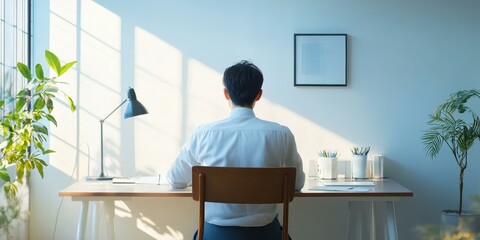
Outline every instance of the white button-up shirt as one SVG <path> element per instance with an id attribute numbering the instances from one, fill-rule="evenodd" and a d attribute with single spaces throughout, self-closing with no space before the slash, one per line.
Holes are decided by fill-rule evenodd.
<path id="1" fill-rule="evenodd" d="M 173 188 L 183 188 L 191 184 L 191 168 L 198 165 L 207 166 L 250 167 L 278 167 L 291 166 L 296 167 L 296 190 L 302 189 L 305 181 L 301 158 L 298 154 L 294 137 L 290 130 L 286 127 L 273 122 L 266 121 L 256 118 L 252 109 L 248 108 L 237 107 L 232 109 L 229 118 L 200 126 L 194 130 L 190 138 L 183 146 L 176 160 L 167 174 L 167 180 Z M 209 223 L 222 226 L 263 226 L 273 221 L 278 212 L 276 204 L 236 204 L 206 203 L 205 210 L 205 220 Z"/>

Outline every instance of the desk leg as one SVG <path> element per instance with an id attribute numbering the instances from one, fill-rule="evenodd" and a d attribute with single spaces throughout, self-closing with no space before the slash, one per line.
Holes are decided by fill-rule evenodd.
<path id="1" fill-rule="evenodd" d="M 90 239 L 104 239 L 113 240 L 115 239 L 114 228 L 114 206 L 115 200 L 104 199 L 106 200 L 95 202 L 92 211 L 92 215 L 93 217 L 91 223 L 92 223 L 91 228 L 92 230 Z M 101 238 L 98 236 L 102 236 Z M 106 234 L 106 239 L 105 237 Z"/>
<path id="2" fill-rule="evenodd" d="M 349 203 L 348 227 L 347 234 L 347 240 L 364 240 L 368 239 L 373 240 L 379 239 L 394 240 L 398 240 L 394 202 L 392 201 L 379 202 L 375 201 L 371 202 L 365 201 L 353 201 Z"/>
<path id="3" fill-rule="evenodd" d="M 114 224 L 114 215 L 115 217 L 114 209 L 115 201 L 111 200 L 106 200 L 104 201 L 105 207 L 105 212 L 107 228 L 107 239 L 111 239 L 113 240 L 115 239 Z"/>
<path id="4" fill-rule="evenodd" d="M 98 206 L 99 202 L 93 202 L 91 213 L 90 229 L 91 229 L 90 235 L 90 239 L 95 240 L 95 239 L 99 239 L 98 236 L 99 236 L 98 231 L 98 229 L 97 224 L 98 226 L 97 220 L 99 216 L 98 211 Z"/>
<path id="5" fill-rule="evenodd" d="M 371 227 L 370 231 L 371 235 L 371 239 L 377 239 L 376 236 L 376 226 L 375 209 L 375 202 L 371 201 L 373 202 L 370 202 L 371 218 L 370 227 Z"/>
<path id="6" fill-rule="evenodd" d="M 394 240 L 398 239 L 397 229 L 396 220 L 395 210 L 393 201 L 390 201 L 386 202 L 386 222 L 387 226 L 385 226 L 388 236 L 388 239 L 392 239 Z"/>
<path id="7" fill-rule="evenodd" d="M 89 201 L 83 200 L 82 202 L 81 200 L 80 210 L 80 214 L 77 227 L 76 239 L 78 240 L 82 240 L 85 239 L 86 222 L 87 220 L 89 205 Z"/>
<path id="8" fill-rule="evenodd" d="M 372 230 L 374 230 L 373 225 L 374 220 L 374 216 L 372 208 L 372 203 L 368 201 L 350 201 L 349 204 L 348 225 L 347 234 L 347 240 L 375 240 Z"/>
<path id="9" fill-rule="evenodd" d="M 371 223 L 375 226 L 373 233 L 381 239 L 394 240 L 398 240 L 397 229 L 394 202 L 392 201 L 386 201 L 384 202 L 374 202 L 372 206 L 372 214 L 374 214 L 375 221 Z"/>

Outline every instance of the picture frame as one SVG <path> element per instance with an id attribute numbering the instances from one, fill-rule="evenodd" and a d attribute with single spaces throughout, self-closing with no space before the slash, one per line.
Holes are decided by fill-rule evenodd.
<path id="1" fill-rule="evenodd" d="M 294 86 L 347 86 L 347 34 L 294 34 Z"/>

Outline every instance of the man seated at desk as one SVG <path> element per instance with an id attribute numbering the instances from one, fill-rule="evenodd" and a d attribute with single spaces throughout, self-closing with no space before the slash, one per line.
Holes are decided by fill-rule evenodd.
<path id="1" fill-rule="evenodd" d="M 192 166 L 259 167 L 277 167 L 292 166 L 297 168 L 295 189 L 299 190 L 303 187 L 305 180 L 301 158 L 298 153 L 294 137 L 288 128 L 277 123 L 267 121 L 256 118 L 253 108 L 262 95 L 263 74 L 258 67 L 247 61 L 241 61 L 225 70 L 223 77 L 224 95 L 231 109 L 230 116 L 225 119 L 202 125 L 194 130 L 189 140 L 185 143 L 171 168 L 167 174 L 167 180 L 173 188 L 183 188 L 192 183 Z M 205 239 L 281 239 L 281 227 L 277 217 L 278 212 L 276 204 L 236 204 L 206 203 L 205 209 Z"/>

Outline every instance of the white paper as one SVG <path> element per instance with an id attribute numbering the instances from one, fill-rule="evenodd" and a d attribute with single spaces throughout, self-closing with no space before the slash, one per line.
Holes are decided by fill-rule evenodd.
<path id="1" fill-rule="evenodd" d="M 326 186 L 343 186 L 350 187 L 354 186 L 369 187 L 373 187 L 375 186 L 374 182 L 370 181 L 321 181 L 322 184 Z"/>
<path id="2" fill-rule="evenodd" d="M 123 177 L 113 178 L 112 182 L 115 184 L 146 184 L 163 185 L 168 184 L 164 176 L 142 176 L 140 177 Z"/>
<path id="3" fill-rule="evenodd" d="M 310 188 L 309 189 L 309 190 L 324 191 L 338 191 L 355 192 L 367 192 L 372 188 L 362 187 L 355 187 L 337 186 L 314 186 Z"/>

